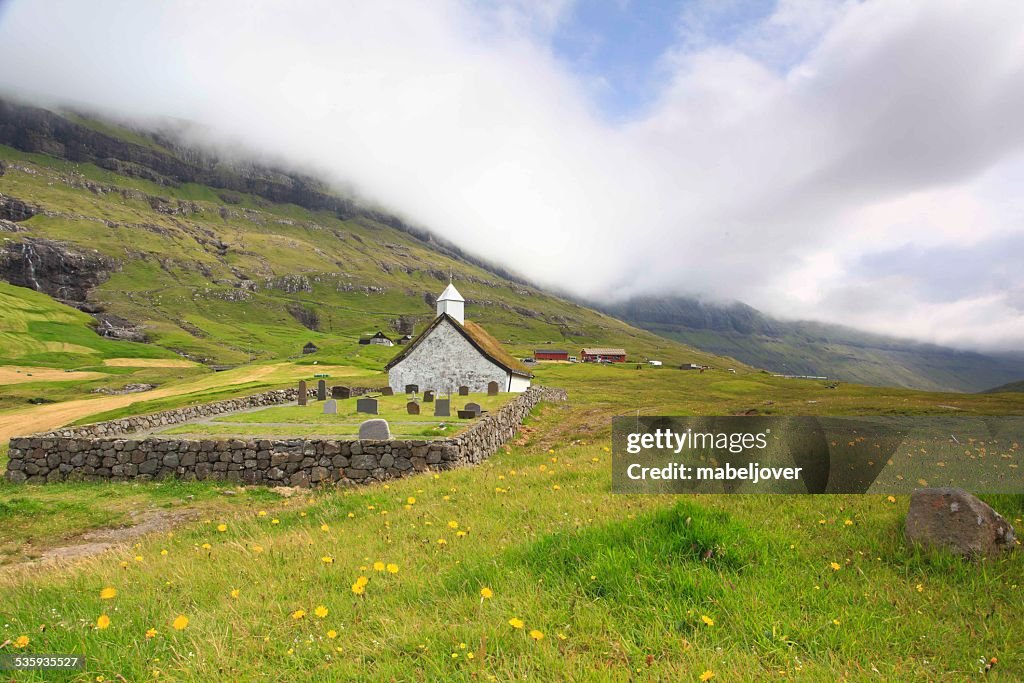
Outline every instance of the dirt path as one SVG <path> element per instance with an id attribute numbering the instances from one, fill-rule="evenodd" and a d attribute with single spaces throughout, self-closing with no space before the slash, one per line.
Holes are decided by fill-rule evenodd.
<path id="1" fill-rule="evenodd" d="M 132 513 L 132 524 L 126 527 L 106 528 L 87 532 L 63 545 L 45 550 L 39 558 L 21 563 L 23 565 L 66 561 L 70 562 L 101 553 L 117 545 L 127 544 L 146 534 L 168 530 L 182 523 L 197 518 L 199 510 L 179 510 L 171 511 L 158 509 Z"/>
<path id="2" fill-rule="evenodd" d="M 237 370 L 205 376 L 198 380 L 142 393 L 81 399 L 8 412 L 0 415 L 0 443 L 4 443 L 13 436 L 24 435 L 48 431 L 90 415 L 124 407 L 136 402 L 187 394 L 219 386 L 241 384 L 262 378 L 276 371 L 277 365 L 248 367 L 244 372 Z M 229 378 L 228 372 L 235 374 Z"/>

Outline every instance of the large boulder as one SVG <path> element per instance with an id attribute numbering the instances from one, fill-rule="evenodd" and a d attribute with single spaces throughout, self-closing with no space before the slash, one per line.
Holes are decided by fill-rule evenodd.
<path id="1" fill-rule="evenodd" d="M 985 503 L 962 489 L 954 488 L 928 488 L 915 490 L 912 494 L 910 506 L 905 523 L 905 537 L 910 542 L 928 548 L 943 548 L 955 554 L 973 557 L 986 557 L 1015 547 L 1016 539 L 1013 527 L 998 513 Z"/>

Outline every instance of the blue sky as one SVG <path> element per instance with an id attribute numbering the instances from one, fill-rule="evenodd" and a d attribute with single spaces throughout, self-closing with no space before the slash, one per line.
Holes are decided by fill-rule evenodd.
<path id="1" fill-rule="evenodd" d="M 691 0 L 630 1 L 626 0 L 579 0 L 570 5 L 551 35 L 551 47 L 557 56 L 587 83 L 591 96 L 602 113 L 613 121 L 641 116 L 656 99 L 670 74 L 661 62 L 668 51 L 698 49 L 709 43 L 731 43 L 746 30 L 755 25 L 771 13 L 774 3 L 767 0 L 752 0 L 745 2 L 722 0 L 710 6 Z"/>

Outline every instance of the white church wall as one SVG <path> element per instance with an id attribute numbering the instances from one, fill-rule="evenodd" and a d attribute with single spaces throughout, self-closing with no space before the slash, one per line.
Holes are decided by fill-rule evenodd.
<path id="1" fill-rule="evenodd" d="M 511 384 L 509 391 L 513 393 L 520 393 L 526 391 L 530 386 L 531 380 L 528 378 L 510 374 L 511 380 Z"/>
<path id="2" fill-rule="evenodd" d="M 401 361 L 389 370 L 388 384 L 397 392 L 402 392 L 407 384 L 417 384 L 421 392 L 430 389 L 445 391 L 456 390 L 464 384 L 473 392 L 486 392 L 489 381 L 497 381 L 504 391 L 509 384 L 509 373 L 486 358 L 458 331 L 448 322 L 444 320 Z"/>

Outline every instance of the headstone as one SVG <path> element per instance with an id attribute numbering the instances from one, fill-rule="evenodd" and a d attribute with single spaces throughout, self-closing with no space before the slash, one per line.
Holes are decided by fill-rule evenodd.
<path id="1" fill-rule="evenodd" d="M 389 426 L 387 421 L 383 419 L 371 419 L 362 423 L 359 428 L 359 439 L 364 440 L 387 440 L 391 438 Z"/>
<path id="2" fill-rule="evenodd" d="M 469 393 L 469 387 L 464 385 L 461 385 L 458 390 L 458 394 L 461 396 L 467 396 Z"/>
<path id="3" fill-rule="evenodd" d="M 383 396 L 393 396 L 394 394 L 394 390 L 389 386 L 382 388 L 381 392 Z"/>
<path id="4" fill-rule="evenodd" d="M 488 396 L 496 396 L 499 392 L 499 384 L 495 381 L 490 381 L 487 386 L 487 392 Z"/>
<path id="5" fill-rule="evenodd" d="M 298 406 L 306 406 L 308 399 L 308 391 L 307 384 L 305 380 L 300 380 L 298 387 Z"/>
<path id="6" fill-rule="evenodd" d="M 418 385 L 414 384 L 406 384 L 405 387 L 405 394 L 416 394 L 420 391 Z"/>
<path id="7" fill-rule="evenodd" d="M 323 414 L 337 415 L 337 404 L 336 400 L 330 399 L 324 403 L 323 410 Z"/>
<path id="8" fill-rule="evenodd" d="M 327 389 L 325 380 L 322 379 L 318 381 L 317 388 L 317 400 L 322 401 L 326 400 Z"/>
<path id="9" fill-rule="evenodd" d="M 475 411 L 467 410 L 457 410 L 457 416 L 461 419 L 476 419 L 479 415 Z"/>
<path id="10" fill-rule="evenodd" d="M 434 416 L 450 417 L 450 399 L 438 399 L 435 401 Z"/>
<path id="11" fill-rule="evenodd" d="M 482 411 L 481 406 L 474 402 L 469 402 L 464 406 L 464 410 L 474 412 L 475 416 L 479 417 Z"/>
<path id="12" fill-rule="evenodd" d="M 420 415 L 420 404 L 415 401 L 411 401 L 407 403 L 407 414 L 412 415 Z"/>
<path id="13" fill-rule="evenodd" d="M 962 489 L 954 488 L 927 488 L 913 490 L 905 525 L 906 541 L 930 548 L 944 548 L 955 554 L 973 557 L 985 557 L 1015 547 L 1015 535 L 1013 527 L 987 504 Z"/>
<path id="14" fill-rule="evenodd" d="M 333 386 L 331 389 L 331 394 L 332 398 L 337 399 L 347 399 L 351 397 L 351 389 L 346 386 Z"/>
<path id="15" fill-rule="evenodd" d="M 427 403 L 433 402 L 435 398 L 435 394 L 434 390 L 425 390 L 423 397 L 423 401 Z"/>
<path id="16" fill-rule="evenodd" d="M 358 413 L 378 414 L 378 403 L 376 398 L 359 398 L 357 401 L 356 408 Z"/>

